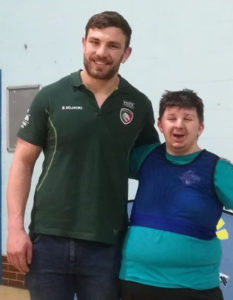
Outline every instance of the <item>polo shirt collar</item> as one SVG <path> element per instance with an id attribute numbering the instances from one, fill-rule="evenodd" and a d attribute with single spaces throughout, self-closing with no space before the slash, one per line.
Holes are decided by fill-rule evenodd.
<path id="1" fill-rule="evenodd" d="M 77 72 L 75 72 L 71 73 L 70 77 L 71 76 L 72 85 L 76 87 L 79 87 L 83 85 L 83 84 L 80 73 L 82 71 L 80 70 Z"/>

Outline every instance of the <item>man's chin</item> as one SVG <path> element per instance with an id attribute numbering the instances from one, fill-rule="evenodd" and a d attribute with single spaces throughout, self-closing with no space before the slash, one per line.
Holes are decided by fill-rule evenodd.
<path id="1" fill-rule="evenodd" d="M 108 80 L 114 77 L 115 73 L 110 73 L 109 71 L 109 73 L 101 71 L 97 70 L 99 71 L 88 71 L 86 72 L 90 75 L 89 76 L 95 79 L 102 80 Z"/>

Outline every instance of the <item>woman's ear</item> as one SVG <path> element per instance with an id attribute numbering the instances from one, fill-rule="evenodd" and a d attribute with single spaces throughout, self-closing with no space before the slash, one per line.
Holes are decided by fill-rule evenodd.
<path id="1" fill-rule="evenodd" d="M 200 136 L 202 133 L 204 129 L 204 125 L 202 122 L 199 126 L 198 132 L 198 136 Z"/>
<path id="2" fill-rule="evenodd" d="M 158 119 L 157 122 L 157 126 L 159 129 L 162 134 L 163 132 L 163 130 L 162 123 L 160 119 Z"/>

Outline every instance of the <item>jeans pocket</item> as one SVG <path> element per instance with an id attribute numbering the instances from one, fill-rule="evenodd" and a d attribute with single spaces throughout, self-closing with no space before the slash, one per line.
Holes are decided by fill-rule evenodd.
<path id="1" fill-rule="evenodd" d="M 30 233 L 30 237 L 32 244 L 36 244 L 41 238 L 41 234 L 34 233 Z"/>

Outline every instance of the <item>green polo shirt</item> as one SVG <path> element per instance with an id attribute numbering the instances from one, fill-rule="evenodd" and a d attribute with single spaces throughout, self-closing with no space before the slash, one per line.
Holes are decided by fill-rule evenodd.
<path id="1" fill-rule="evenodd" d="M 151 103 L 146 96 L 136 89 L 121 77 L 118 89 L 113 92 L 99 109 L 93 93 L 88 90 L 81 81 L 80 72 L 76 72 L 50 85 L 43 88 L 36 96 L 24 120 L 18 133 L 18 137 L 32 144 L 38 145 L 43 148 L 44 156 L 43 168 L 35 192 L 30 228 L 31 232 L 110 243 L 117 242 L 126 229 L 127 221 L 128 157 L 130 151 L 134 145 L 150 144 L 158 140 L 158 135 L 154 128 L 154 119 Z"/>

